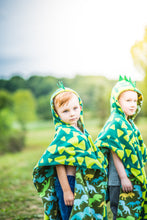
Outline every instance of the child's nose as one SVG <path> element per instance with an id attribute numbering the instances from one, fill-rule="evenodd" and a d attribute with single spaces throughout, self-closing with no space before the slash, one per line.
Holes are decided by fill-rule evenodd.
<path id="1" fill-rule="evenodd" d="M 131 106 L 136 106 L 136 102 L 132 101 L 131 104 Z"/>
<path id="2" fill-rule="evenodd" d="M 74 111 L 72 109 L 70 113 L 72 114 L 70 115 L 74 115 Z"/>

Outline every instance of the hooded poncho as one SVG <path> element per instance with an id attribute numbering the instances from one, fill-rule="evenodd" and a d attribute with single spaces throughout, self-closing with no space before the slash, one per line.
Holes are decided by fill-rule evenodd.
<path id="1" fill-rule="evenodd" d="M 78 130 L 72 126 L 63 122 L 54 110 L 53 100 L 56 95 L 62 92 L 70 91 L 77 95 L 81 108 L 83 109 L 81 100 L 78 94 L 74 91 L 68 88 L 59 88 L 53 95 L 51 99 L 51 108 L 56 131 L 54 139 L 40 159 L 33 171 L 33 181 L 38 192 L 43 201 L 46 218 L 48 215 L 48 219 L 61 219 L 59 210 L 57 200 L 54 183 L 56 178 L 56 170 L 55 166 L 60 164 L 65 165 L 75 166 L 76 168 L 74 199 L 74 203 L 71 214 L 69 219 L 74 220 L 83 219 L 87 220 L 94 219 L 107 219 L 106 208 L 106 204 L 105 199 L 107 186 L 106 173 L 105 169 L 107 162 L 104 156 L 100 150 L 96 148 L 90 136 L 84 127 L 83 118 L 83 111 L 81 109 L 80 118 L 78 124 L 79 128 L 84 132 Z"/>
<path id="2" fill-rule="evenodd" d="M 118 208 L 117 220 L 121 220 L 125 219 L 132 220 L 136 220 L 140 219 L 143 220 L 147 219 L 147 181 L 145 171 L 145 164 L 147 160 L 147 150 L 140 133 L 133 120 L 140 110 L 142 103 L 142 95 L 140 91 L 136 87 L 135 83 L 133 83 L 125 77 L 123 80 L 122 76 L 119 81 L 112 90 L 111 99 L 111 114 L 108 120 L 99 134 L 95 144 L 100 148 L 105 155 L 109 158 L 110 150 L 114 151 L 118 156 L 121 160 L 124 165 L 128 178 L 130 179 L 133 185 L 133 191 L 129 193 L 124 193 L 121 188 L 120 194 Z M 138 100 L 136 113 L 132 116 L 129 116 L 128 121 L 118 101 L 118 98 L 121 93 L 128 90 L 135 91 L 138 95 Z"/>

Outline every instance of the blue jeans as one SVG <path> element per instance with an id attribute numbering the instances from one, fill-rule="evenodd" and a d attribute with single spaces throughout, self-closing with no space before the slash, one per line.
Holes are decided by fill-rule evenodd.
<path id="1" fill-rule="evenodd" d="M 58 201 L 59 209 L 61 214 L 62 220 L 69 220 L 69 218 L 72 208 L 72 206 L 66 206 L 64 200 L 63 193 L 58 177 L 56 177 L 55 186 L 56 194 Z M 70 186 L 73 193 L 74 193 L 75 181 L 75 176 L 69 176 L 71 175 L 67 176 L 69 183 Z"/>
<path id="2" fill-rule="evenodd" d="M 116 220 L 117 216 L 117 212 L 119 200 L 120 188 L 120 186 L 109 186 L 109 190 L 110 202 L 110 207 L 113 214 L 113 220 Z"/>

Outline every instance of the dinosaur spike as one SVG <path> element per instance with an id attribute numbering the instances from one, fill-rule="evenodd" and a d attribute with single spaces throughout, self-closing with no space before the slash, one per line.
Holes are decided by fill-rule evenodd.
<path id="1" fill-rule="evenodd" d="M 128 82 L 135 88 L 136 86 L 136 81 L 133 83 L 131 79 L 131 77 L 129 77 L 129 80 L 126 76 L 125 74 L 124 79 L 120 74 L 119 78 L 119 82 L 120 81 L 124 80 Z"/>
<path id="2" fill-rule="evenodd" d="M 125 74 L 124 79 L 124 80 L 129 81 L 126 76 Z"/>
<path id="3" fill-rule="evenodd" d="M 119 81 L 122 81 L 123 79 L 124 78 L 120 75 L 119 77 Z"/>
<path id="4" fill-rule="evenodd" d="M 63 85 L 62 81 L 58 81 L 57 86 L 60 88 L 65 89 L 64 85 Z"/>
<path id="5" fill-rule="evenodd" d="M 136 80 L 133 84 L 134 87 L 136 87 Z"/>

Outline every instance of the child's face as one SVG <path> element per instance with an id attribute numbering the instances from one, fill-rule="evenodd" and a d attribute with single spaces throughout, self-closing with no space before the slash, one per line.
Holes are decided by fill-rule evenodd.
<path id="1" fill-rule="evenodd" d="M 74 93 L 73 95 L 69 101 L 63 105 L 59 107 L 58 106 L 57 112 L 62 121 L 64 121 L 64 122 L 69 124 L 75 127 L 77 127 L 77 121 L 79 120 L 80 116 L 81 109 L 78 98 Z"/>
<path id="2" fill-rule="evenodd" d="M 121 93 L 118 100 L 120 105 L 126 116 L 126 117 L 134 115 L 135 111 L 136 113 L 137 105 L 138 96 L 137 93 L 134 91 L 126 91 L 122 93 Z"/>

